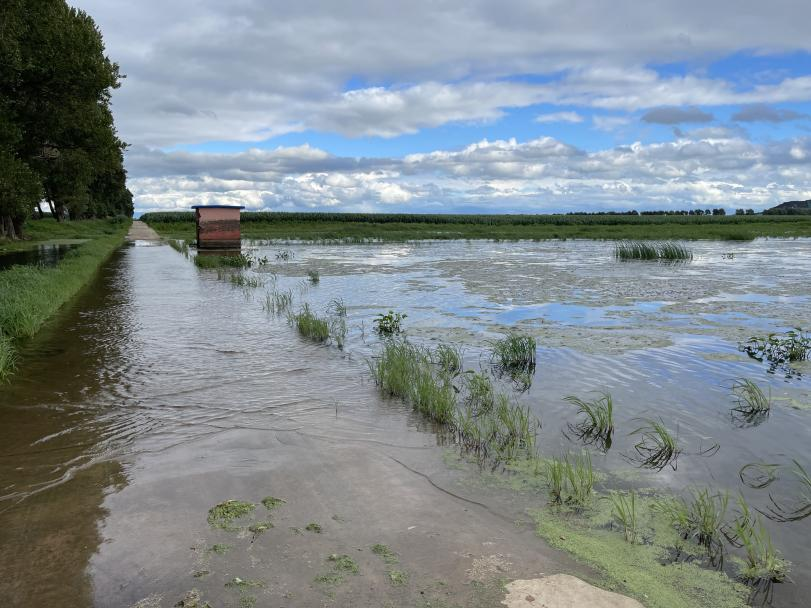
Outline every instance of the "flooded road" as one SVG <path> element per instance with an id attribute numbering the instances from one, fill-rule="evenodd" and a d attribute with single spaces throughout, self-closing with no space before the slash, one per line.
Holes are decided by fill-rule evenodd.
<path id="1" fill-rule="evenodd" d="M 270 262 L 247 274 L 263 282 L 263 287 L 240 290 L 166 246 L 137 244 L 117 253 L 94 283 L 23 351 L 21 370 L 0 392 L 0 592 L 11 606 L 172 606 L 195 588 L 214 606 L 237 606 L 254 597 L 258 606 L 371 605 L 499 605 L 499 580 L 562 572 L 590 574 L 534 536 L 525 510 L 543 499 L 460 482 L 465 473 L 448 466 L 443 436 L 403 404 L 380 398 L 368 375 L 367 359 L 378 351 L 371 324 L 375 315 L 390 309 L 407 313 L 406 332 L 414 341 L 462 343 L 467 368 L 489 370 L 488 343 L 513 326 L 538 337 L 538 366 L 530 389 L 513 395 L 543 421 L 538 443 L 543 454 L 556 455 L 581 446 L 566 430 L 575 417 L 564 396 L 610 390 L 616 405 L 617 437 L 609 452 L 593 455 L 596 467 L 612 473 L 611 482 L 679 491 L 691 485 L 740 491 L 757 506 L 794 496 L 790 478 L 780 479 L 765 492 L 742 486 L 737 472 L 748 462 L 807 463 L 811 432 L 811 368 L 773 369 L 738 352 L 737 343 L 751 336 L 808 324 L 811 314 L 811 241 L 760 240 L 749 243 L 694 243 L 695 261 L 678 266 L 614 262 L 609 243 L 583 241 L 530 243 L 455 242 L 384 245 L 251 245 L 251 253 Z M 348 338 L 344 351 L 303 342 L 284 320 L 262 311 L 264 293 L 290 289 L 297 308 L 303 301 L 322 311 L 337 297 L 347 305 Z M 635 418 L 661 415 L 686 447 L 675 470 L 641 471 L 625 457 L 632 449 Z M 770 526 L 775 544 L 793 563 L 793 582 L 776 589 L 775 606 L 800 606 L 811 587 L 811 520 Z M 775 404 L 766 422 L 743 427 L 731 420 L 730 382 L 742 376 L 770 386 Z M 209 509 L 230 498 L 258 504 L 250 522 L 274 526 L 236 533 L 212 528 L 206 520 Z M 337 572 L 329 556 L 347 554 L 357 562 L 359 574 Z M 396 553 L 396 566 L 369 550 L 380 543 Z M 286 501 L 269 512 L 259 502 L 269 495 Z M 321 273 L 317 286 L 306 281 L 309 269 Z M 397 584 L 390 572 L 406 573 L 408 584 Z M 717 443 L 717 453 L 698 455 Z"/>

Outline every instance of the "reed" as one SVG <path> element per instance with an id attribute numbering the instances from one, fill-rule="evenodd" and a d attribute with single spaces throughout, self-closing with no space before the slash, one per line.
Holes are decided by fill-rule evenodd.
<path id="1" fill-rule="evenodd" d="M 545 480 L 549 491 L 550 501 L 554 504 L 565 504 L 572 507 L 581 508 L 587 506 L 591 501 L 595 479 L 590 454 L 584 451 L 575 456 L 568 454 L 561 459 L 553 458 L 546 463 Z"/>
<path id="2" fill-rule="evenodd" d="M 676 460 L 681 451 L 677 438 L 672 435 L 664 425 L 663 420 L 641 419 L 644 424 L 629 434 L 632 435 L 639 435 L 640 439 L 634 447 L 639 458 L 640 464 L 644 467 L 660 470 L 669 464 L 675 470 Z"/>
<path id="3" fill-rule="evenodd" d="M 613 401 L 610 393 L 602 393 L 600 397 L 591 401 L 581 399 L 573 395 L 565 397 L 564 400 L 577 407 L 578 413 L 583 415 L 583 419 L 575 425 L 580 437 L 599 440 L 606 450 L 610 447 L 614 431 L 613 410 Z"/>
<path id="4" fill-rule="evenodd" d="M 252 262 L 250 257 L 242 253 L 235 255 L 201 255 L 199 252 L 194 258 L 194 262 L 197 267 L 205 269 L 212 269 L 226 267 L 243 268 L 247 268 L 251 266 Z"/>
<path id="5" fill-rule="evenodd" d="M 493 351 L 491 359 L 500 370 L 510 373 L 517 372 L 534 372 L 536 364 L 536 342 L 533 337 L 514 333 L 509 333 L 499 340 L 493 343 Z"/>
<path id="6" fill-rule="evenodd" d="M 289 311 L 292 306 L 293 300 L 293 295 L 292 290 L 288 290 L 284 291 L 273 290 L 275 291 L 266 294 L 265 299 L 262 305 L 264 310 L 272 314 L 278 315 Z"/>
<path id="7" fill-rule="evenodd" d="M 328 303 L 327 309 L 329 313 L 335 316 L 347 317 L 347 306 L 342 298 L 334 298 Z"/>
<path id="8" fill-rule="evenodd" d="M 656 242 L 658 241 L 621 241 L 615 244 L 614 255 L 617 260 L 625 261 L 632 260 L 675 261 L 688 261 L 693 259 L 693 254 L 687 247 L 681 244 L 670 241 Z"/>
<path id="9" fill-rule="evenodd" d="M 229 275 L 230 283 L 234 286 L 248 289 L 252 289 L 260 287 L 263 285 L 261 279 L 257 277 L 247 276 L 240 272 Z"/>
<path id="10" fill-rule="evenodd" d="M 692 539 L 705 548 L 712 564 L 723 560 L 723 548 L 724 527 L 729 497 L 728 493 L 710 494 L 709 489 L 693 490 L 689 502 L 681 497 L 663 500 L 655 503 L 654 508 L 665 515 L 669 519 L 672 526 L 686 539 Z"/>
<path id="11" fill-rule="evenodd" d="M 495 392 L 490 377 L 484 374 L 472 372 L 465 374 L 464 385 L 466 390 L 465 401 L 466 407 L 476 416 L 490 412 L 494 408 L 495 400 Z"/>
<path id="12" fill-rule="evenodd" d="M 305 303 L 297 314 L 291 315 L 291 320 L 301 335 L 316 342 L 325 342 L 330 336 L 330 331 L 329 324 L 327 319 L 318 317 L 311 309 L 308 303 Z"/>
<path id="13" fill-rule="evenodd" d="M 768 394 L 765 394 L 761 388 L 751 380 L 744 378 L 733 381 L 731 392 L 736 401 L 736 406 L 731 411 L 733 419 L 737 420 L 741 424 L 749 424 L 753 425 L 762 422 L 770 413 L 772 403 L 770 387 Z"/>
<path id="14" fill-rule="evenodd" d="M 432 359 L 440 368 L 443 372 L 452 376 L 456 376 L 462 371 L 463 351 L 459 346 L 443 344 L 439 344 L 432 354 Z"/>
<path id="15" fill-rule="evenodd" d="M 632 544 L 636 544 L 638 535 L 637 526 L 636 499 L 636 493 L 632 490 L 627 494 L 616 492 L 611 492 L 608 497 L 612 506 L 612 516 L 623 528 L 624 534 L 626 541 Z"/>

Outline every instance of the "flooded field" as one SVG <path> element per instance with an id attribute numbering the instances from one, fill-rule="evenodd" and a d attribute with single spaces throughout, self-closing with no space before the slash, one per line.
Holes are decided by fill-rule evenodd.
<path id="1" fill-rule="evenodd" d="M 498 482 L 510 472 L 482 473 L 459 455 L 450 436 L 398 400 L 381 397 L 368 368 L 382 347 L 372 328 L 376 316 L 390 310 L 408 315 L 401 321 L 408 340 L 423 345 L 453 344 L 463 348 L 464 369 L 493 375 L 496 386 L 540 420 L 536 450 L 545 458 L 589 448 L 601 489 L 626 488 L 680 494 L 690 487 L 741 493 L 755 509 L 796 504 L 803 490 L 791 472 L 793 459 L 811 471 L 811 366 L 808 361 L 773 365 L 750 358 L 737 345 L 749 338 L 811 325 L 811 240 L 761 240 L 750 242 L 692 242 L 693 261 L 677 264 L 615 261 L 611 243 L 586 241 L 432 243 L 345 245 L 245 243 L 243 251 L 264 262 L 244 271 L 199 268 L 179 253 L 163 245 L 126 247 L 105 266 L 100 278 L 23 350 L 20 373 L 0 391 L 0 592 L 14 606 L 192 606 L 197 593 L 213 606 L 499 606 L 502 581 L 563 572 L 599 581 L 599 576 L 537 538 L 528 510 L 544 507 L 547 492 Z M 803 606 L 811 587 L 811 517 L 791 522 L 765 521 L 775 546 L 792 562 L 791 582 L 774 586 L 773 606 Z M 273 294 L 290 294 L 292 312 L 306 303 L 320 315 L 340 302 L 347 309 L 343 349 L 302 340 L 283 315 L 268 312 Z M 565 397 L 593 398 L 602 391 L 612 394 L 616 430 L 609 450 L 585 444 L 576 432 L 577 411 Z M 517 381 L 492 369 L 492 344 L 510 330 L 536 338 L 536 367 Z M 640 467 L 636 447 L 641 417 L 659 420 L 676 436 L 682 453 L 661 470 Z M 733 382 L 750 378 L 772 398 L 768 415 L 748 419 L 734 415 Z M 741 468 L 750 463 L 778 464 L 776 480 L 760 490 L 742 482 Z M 209 509 L 238 507 L 247 500 L 242 518 L 221 520 Z"/>
<path id="2" fill-rule="evenodd" d="M 0 253 L 0 270 L 8 268 L 14 265 L 34 265 L 38 264 L 48 266 L 54 266 L 69 251 L 85 241 L 78 239 L 62 239 L 64 240 L 38 244 L 36 247 L 3 253 Z"/>

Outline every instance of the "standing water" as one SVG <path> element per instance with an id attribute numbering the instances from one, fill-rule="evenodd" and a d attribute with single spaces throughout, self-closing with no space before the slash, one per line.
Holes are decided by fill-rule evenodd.
<path id="1" fill-rule="evenodd" d="M 752 505 L 791 504 L 798 489 L 787 474 L 760 491 L 741 483 L 740 470 L 747 463 L 776 463 L 787 473 L 794 459 L 810 470 L 806 448 L 811 438 L 811 370 L 807 362 L 773 367 L 740 353 L 738 343 L 752 336 L 786 331 L 811 320 L 811 293 L 802 277 L 811 275 L 811 241 L 761 240 L 749 243 L 695 243 L 693 262 L 676 265 L 614 261 L 610 243 L 585 241 L 528 243 L 464 242 L 356 245 L 252 244 L 245 251 L 267 262 L 240 274 L 247 281 L 195 266 L 167 246 L 128 246 L 106 265 L 98 280 L 24 349 L 18 374 L 0 393 L 0 593 L 14 605 L 171 606 L 195 589 L 214 605 L 234 605 L 248 597 L 315 606 L 338 594 L 366 606 L 387 597 L 394 606 L 448 598 L 463 605 L 498 605 L 499 586 L 470 586 L 470 580 L 529 577 L 558 572 L 590 573 L 534 538 L 525 510 L 546 499 L 464 481 L 465 473 L 447 464 L 447 438 L 401 403 L 381 399 L 369 378 L 367 360 L 380 351 L 372 329 L 375 316 L 390 309 L 406 314 L 406 335 L 418 344 L 453 343 L 464 347 L 465 368 L 490 372 L 490 344 L 511 329 L 536 336 L 539 345 L 535 375 L 521 387 L 504 385 L 541 420 L 538 450 L 548 457 L 583 447 L 569 430 L 576 413 L 563 397 L 609 391 L 615 403 L 615 440 L 609 451 L 593 453 L 595 467 L 630 485 L 677 493 L 690 486 L 742 493 Z M 341 299 L 347 310 L 348 333 L 344 350 L 307 343 L 279 316 L 270 315 L 261 307 L 266 293 L 292 293 L 294 311 L 304 302 L 320 313 Z M 774 606 L 801 606 L 811 587 L 809 519 L 768 525 L 775 544 L 792 563 L 792 583 L 776 586 Z M 675 468 L 641 470 L 632 459 L 638 418 L 661 418 L 685 447 Z M 742 424 L 732 414 L 731 383 L 747 377 L 771 392 L 773 410 L 757 424 Z M 252 525 L 234 533 L 211 525 L 209 509 L 230 499 L 255 503 Z M 384 544 L 396 555 L 397 567 L 369 549 Z M 331 558 L 346 554 L 358 566 L 358 576 Z"/>

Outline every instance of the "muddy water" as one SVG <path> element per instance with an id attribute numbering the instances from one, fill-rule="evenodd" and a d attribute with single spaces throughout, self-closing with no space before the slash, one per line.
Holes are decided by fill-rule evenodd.
<path id="1" fill-rule="evenodd" d="M 526 497 L 456 484 L 458 472 L 443 463 L 442 437 L 400 404 L 379 399 L 367 377 L 365 360 L 377 350 L 370 323 L 376 313 L 392 308 L 407 313 L 406 328 L 413 340 L 462 342 L 468 368 L 488 368 L 486 342 L 513 325 L 538 336 L 539 364 L 531 389 L 514 397 L 530 405 L 543 422 L 539 444 L 547 455 L 580 447 L 564 433 L 573 416 L 561 397 L 607 389 L 614 395 L 617 436 L 613 448 L 594 462 L 615 475 L 610 482 L 676 489 L 698 484 L 744 492 L 755 505 L 765 506 L 769 493 L 786 500 L 797 489 L 783 479 L 764 492 L 742 487 L 737 472 L 746 462 L 808 463 L 811 369 L 773 370 L 738 353 L 736 343 L 747 336 L 808 323 L 811 318 L 811 241 L 771 241 L 695 244 L 696 259 L 689 265 L 616 264 L 605 242 L 461 243 L 352 246 L 255 245 L 252 252 L 271 261 L 255 273 L 266 287 L 244 291 L 195 266 L 166 246 L 128 246 L 105 267 L 101 276 L 26 349 L 15 382 L 0 391 L 0 596 L 11 606 L 172 606 L 194 587 L 214 606 L 237 605 L 244 597 L 257 597 L 257 605 L 409 605 L 430 600 L 435 605 L 498 605 L 497 579 L 584 571 L 536 540 L 526 522 Z M 260 306 L 264 291 L 291 288 L 296 300 L 321 309 L 340 296 L 348 307 L 349 335 L 345 352 L 304 343 L 282 320 L 267 315 Z M 686 447 L 675 471 L 643 472 L 627 460 L 635 416 L 662 416 Z M 794 564 L 794 583 L 776 589 L 776 606 L 801 606 L 809 588 L 809 521 L 771 526 L 776 544 Z M 287 501 L 270 515 L 259 505 L 254 521 L 272 520 L 274 527 L 259 535 L 214 530 L 205 522 L 208 508 L 230 497 L 255 502 L 270 494 Z M 742 375 L 771 386 L 776 405 L 770 417 L 757 427 L 741 428 L 730 419 L 729 381 Z M 332 573 L 330 554 L 351 554 L 361 571 L 339 583 L 313 583 L 314 577 Z M 398 553 L 399 565 L 387 565 L 368 548 L 378 542 Z M 395 568 L 409 574 L 408 585 L 393 586 L 387 572 Z M 265 585 L 242 589 L 225 586 L 236 577 Z M 322 276 L 316 287 L 306 282 L 307 271 L 316 268 Z M 234 547 L 223 556 L 206 549 L 217 543 Z M 713 456 L 698 456 L 703 447 L 721 445 Z M 293 253 L 289 263 L 275 258 L 281 248 Z M 309 522 L 321 524 L 322 533 L 304 530 Z"/>

